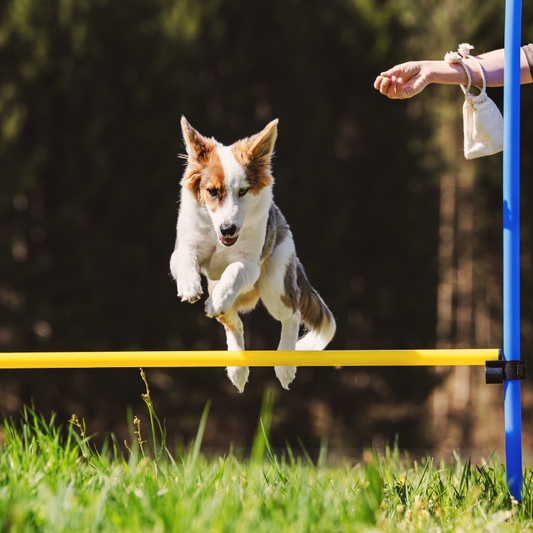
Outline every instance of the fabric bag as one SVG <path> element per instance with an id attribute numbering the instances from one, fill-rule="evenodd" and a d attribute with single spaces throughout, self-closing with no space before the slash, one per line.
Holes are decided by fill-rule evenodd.
<path id="1" fill-rule="evenodd" d="M 466 159 L 472 159 L 497 153 L 503 150 L 503 116 L 495 104 L 488 96 L 486 92 L 486 79 L 484 71 L 477 58 L 470 56 L 471 45 L 465 43 L 459 46 L 459 53 L 451 52 L 445 55 L 445 60 L 449 63 L 459 62 L 465 70 L 468 80 L 468 87 L 461 85 L 465 98 L 463 110 L 464 144 L 464 154 Z M 481 94 L 475 95 L 469 92 L 471 87 L 471 78 L 469 70 L 462 60 L 471 57 L 478 65 L 483 82 L 483 87 L 479 89 Z"/>

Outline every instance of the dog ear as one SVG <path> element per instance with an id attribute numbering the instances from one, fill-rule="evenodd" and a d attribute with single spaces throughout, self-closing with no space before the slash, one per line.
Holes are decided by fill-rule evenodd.
<path id="1" fill-rule="evenodd" d="M 236 142 L 232 147 L 232 151 L 235 157 L 245 170 L 246 174 L 246 179 L 251 185 L 250 193 L 253 195 L 257 194 L 264 188 L 273 184 L 273 180 L 271 172 L 271 160 L 277 135 L 277 129 L 278 119 L 271 122 L 260 132 L 248 138 Z"/>
<path id="2" fill-rule="evenodd" d="M 208 139 L 203 136 L 195 129 L 189 123 L 183 115 L 181 121 L 181 126 L 184 140 L 186 145 L 187 155 L 189 160 L 195 160 L 199 162 L 206 161 L 213 148 L 214 144 L 212 139 Z"/>
<path id="3" fill-rule="evenodd" d="M 205 138 L 196 130 L 191 126 L 183 115 L 181 121 L 182 132 L 186 147 L 187 154 L 183 156 L 187 160 L 187 165 L 183 176 L 182 183 L 197 199 L 201 204 L 200 186 L 202 177 L 202 170 L 205 164 L 208 160 L 215 146 L 214 140 Z"/>
<path id="4" fill-rule="evenodd" d="M 277 135 L 277 130 L 278 118 L 272 121 L 259 133 L 249 138 L 249 148 L 250 160 L 256 165 L 262 166 L 265 168 L 270 168 L 270 164 Z"/>

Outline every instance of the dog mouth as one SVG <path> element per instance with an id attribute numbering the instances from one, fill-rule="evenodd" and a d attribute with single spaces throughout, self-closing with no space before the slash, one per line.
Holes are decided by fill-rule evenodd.
<path id="1" fill-rule="evenodd" d="M 235 244 L 238 238 L 238 236 L 234 236 L 236 237 L 220 237 L 220 240 L 223 245 L 227 246 L 231 246 Z"/>

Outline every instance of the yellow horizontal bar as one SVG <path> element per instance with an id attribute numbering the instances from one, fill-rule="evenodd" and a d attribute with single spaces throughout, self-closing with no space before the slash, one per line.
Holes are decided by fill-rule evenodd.
<path id="1" fill-rule="evenodd" d="M 74 368 L 163 367 L 214 367 L 237 366 L 263 367 L 282 366 L 393 366 L 480 365 L 484 366 L 487 360 L 499 360 L 500 349 L 454 349 L 452 350 L 370 350 L 354 351 L 350 350 L 338 351 L 333 350 L 327 351 L 134 351 L 112 352 L 29 352 L 0 353 L 0 369 Z"/>

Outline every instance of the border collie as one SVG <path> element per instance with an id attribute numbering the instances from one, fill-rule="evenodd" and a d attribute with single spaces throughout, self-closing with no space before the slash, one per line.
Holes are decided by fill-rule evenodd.
<path id="1" fill-rule="evenodd" d="M 211 138 L 204 137 L 182 117 L 181 123 L 186 149 L 186 166 L 181 183 L 181 199 L 177 225 L 176 245 L 170 261 L 171 274 L 177 282 L 177 292 L 182 301 L 195 302 L 202 296 L 201 273 L 207 278 L 209 295 L 205 307 L 207 316 L 215 318 L 225 327 L 228 351 L 244 351 L 243 326 L 238 314 L 252 311 L 260 299 L 273 317 L 281 322 L 281 335 L 278 350 L 323 350 L 333 337 L 336 327 L 333 315 L 315 289 L 311 286 L 297 257 L 292 234 L 284 217 L 273 201 L 271 163 L 277 132 L 278 120 L 272 121 L 259 133 L 226 146 Z M 249 367 L 228 367 L 226 373 L 241 393 L 249 376 Z M 286 390 L 296 375 L 296 367 L 275 367 L 276 376 Z M 308 332 L 298 340 L 301 322 Z"/>

